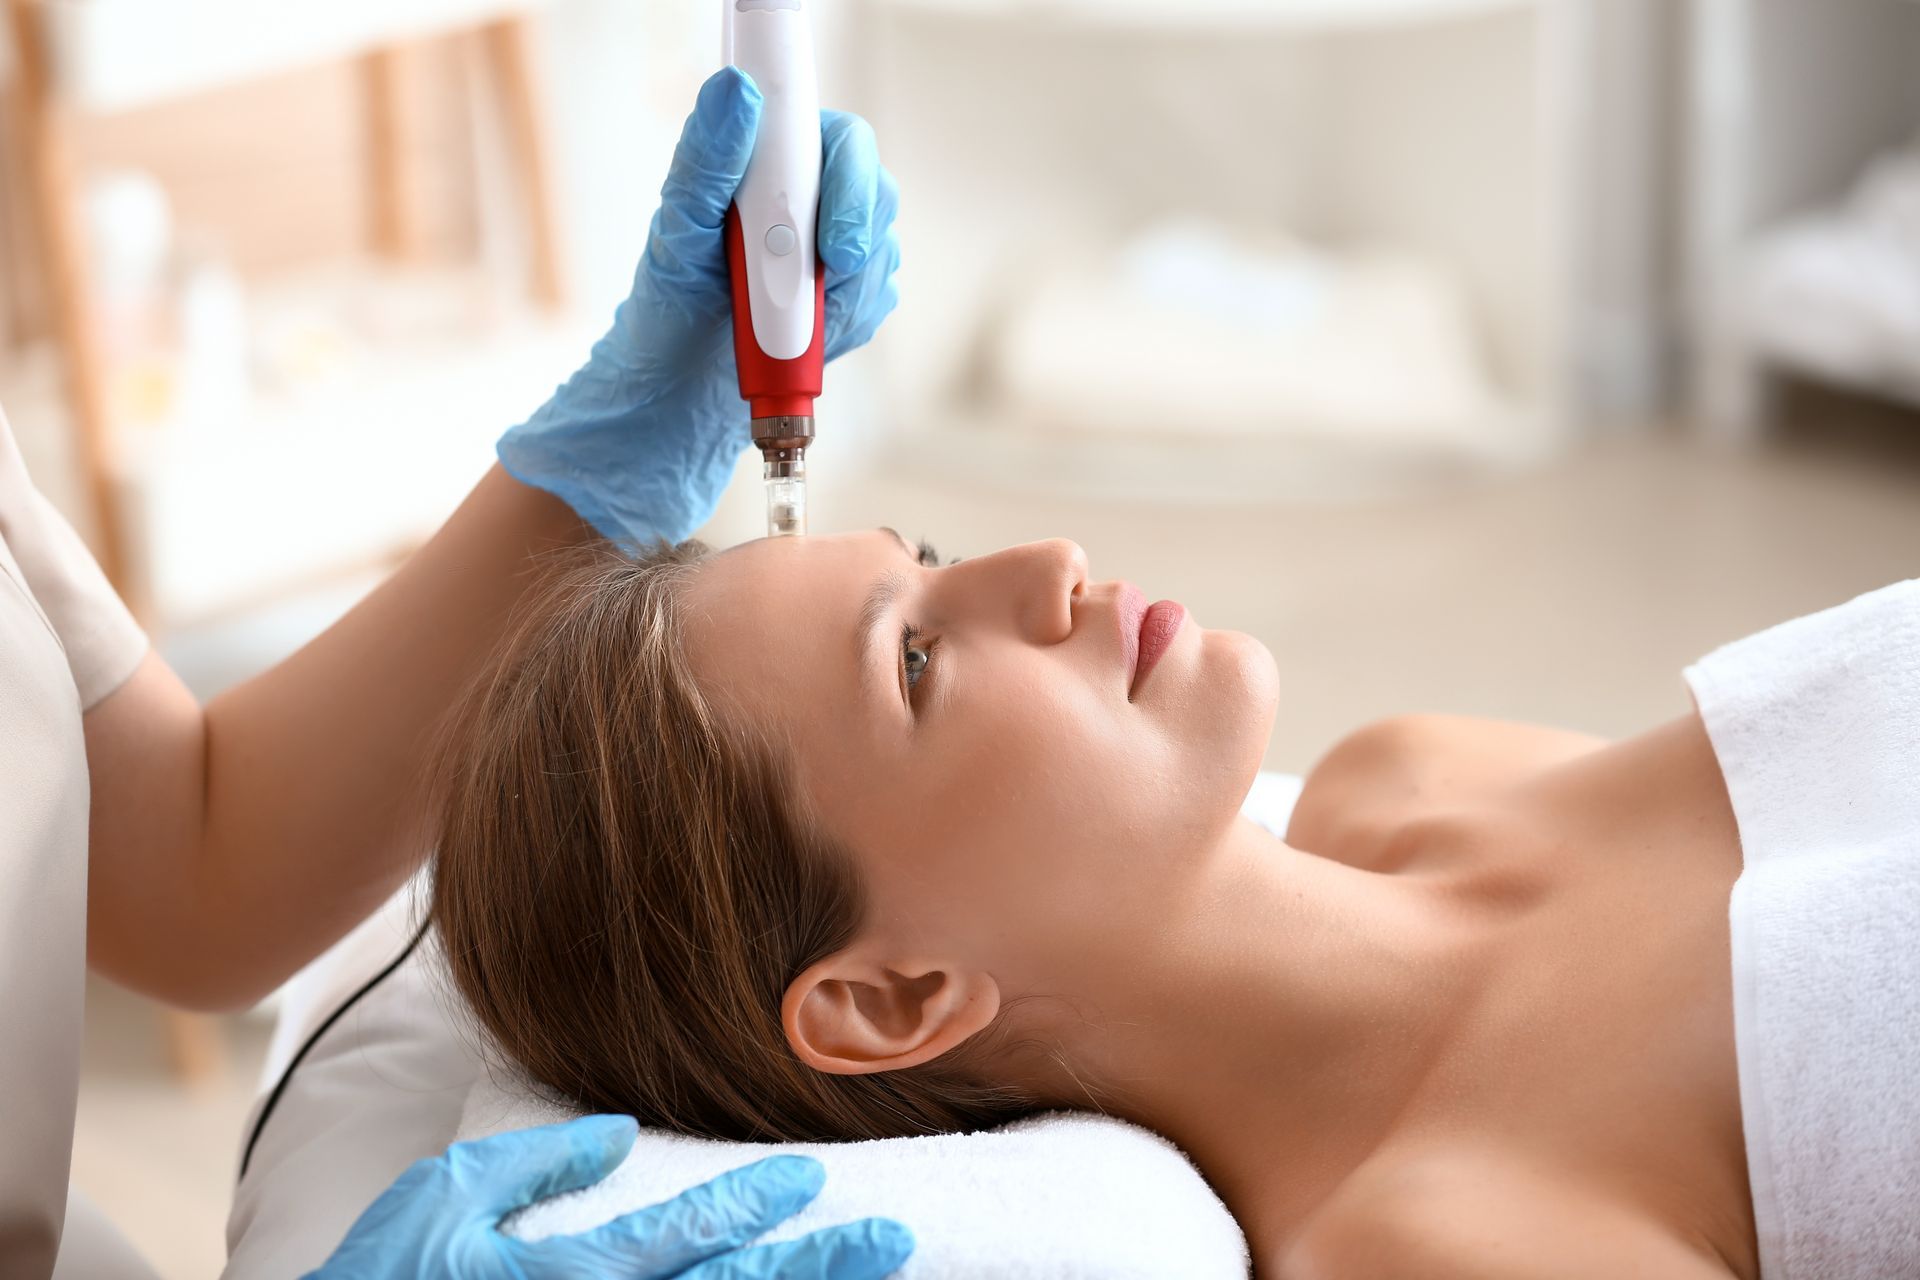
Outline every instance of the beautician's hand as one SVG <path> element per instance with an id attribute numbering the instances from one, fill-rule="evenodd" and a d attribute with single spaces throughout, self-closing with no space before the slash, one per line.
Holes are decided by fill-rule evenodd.
<path id="1" fill-rule="evenodd" d="M 331 1259 L 306 1280 L 599 1280 L 880 1280 L 903 1265 L 915 1244 L 906 1228 L 885 1219 L 868 1219 L 778 1244 L 742 1247 L 813 1200 L 825 1179 L 821 1165 L 810 1157 L 776 1156 L 732 1171 L 675 1198 L 579 1234 L 523 1242 L 498 1230 L 502 1217 L 534 1201 L 591 1185 L 611 1173 L 631 1150 L 638 1129 L 629 1118 L 603 1115 L 456 1144 L 442 1156 L 417 1162 L 362 1215 Z"/>
<path id="2" fill-rule="evenodd" d="M 630 549 L 657 537 L 680 542 L 709 517 L 750 438 L 748 408 L 739 395 L 730 324 L 731 306 L 722 222 L 751 156 L 763 99 L 747 75 L 727 67 L 706 80 L 676 149 L 631 294 L 585 364 L 529 421 L 506 432 L 497 451 L 507 471 L 521 481 L 556 494 L 605 536 Z M 900 260 L 894 221 L 899 195 L 894 179 L 879 163 L 872 129 L 859 117 L 822 111 L 823 165 L 818 247 L 827 275 L 825 355 L 828 361 L 867 342 L 898 301 L 893 276 Z"/>

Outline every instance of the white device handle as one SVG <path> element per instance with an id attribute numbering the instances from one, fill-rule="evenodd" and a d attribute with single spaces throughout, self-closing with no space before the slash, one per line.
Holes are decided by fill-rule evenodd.
<path id="1" fill-rule="evenodd" d="M 817 221 L 822 157 L 817 82 L 807 0 L 723 0 L 723 60 L 748 73 L 765 99 L 756 145 L 735 201 L 741 222 L 753 334 L 760 348 L 773 359 L 795 359 L 807 351 L 813 340 L 817 262 Z"/>

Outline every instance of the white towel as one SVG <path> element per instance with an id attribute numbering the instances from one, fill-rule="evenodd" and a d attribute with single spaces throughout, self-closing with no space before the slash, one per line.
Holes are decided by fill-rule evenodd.
<path id="1" fill-rule="evenodd" d="M 1763 1280 L 1873 1280 L 1920 1276 L 1920 581 L 1909 581 L 1735 643 L 1707 657 L 1686 673 L 1712 741 L 1737 817 L 1745 864 L 1730 903 L 1735 1028 L 1743 1118 Z"/>
<path id="2" fill-rule="evenodd" d="M 1191 1165 L 1169 1142 L 1128 1124 L 1089 1114 L 1052 1114 L 984 1133 L 836 1144 L 743 1144 L 644 1131 L 626 1163 L 596 1186 L 539 1203 L 508 1220 L 505 1231 L 529 1239 L 589 1229 L 629 1211 L 657 1203 L 732 1168 L 775 1153 L 813 1154 L 827 1169 L 826 1187 L 807 1209 L 761 1238 L 769 1242 L 869 1216 L 890 1216 L 910 1226 L 919 1244 L 900 1276 L 912 1280 L 958 1277 L 1039 1278 L 1240 1280 L 1248 1271 L 1245 1241 L 1233 1218 Z M 571 1114 L 508 1083 L 483 1078 L 470 1095 L 461 1126 L 462 1139 L 567 1119 Z"/>

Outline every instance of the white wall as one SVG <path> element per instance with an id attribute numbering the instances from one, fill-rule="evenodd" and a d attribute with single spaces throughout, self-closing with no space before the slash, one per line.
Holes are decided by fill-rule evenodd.
<path id="1" fill-rule="evenodd" d="M 1683 355 L 1685 283 L 1680 192 L 1684 162 L 1684 6 L 1669 0 L 1583 0 L 1564 6 L 1568 19 L 1550 61 L 1574 88 L 1563 97 L 1565 152 L 1553 161 L 1566 167 L 1574 204 L 1567 223 L 1574 244 L 1564 258 L 1567 274 L 1560 286 L 1570 294 L 1567 376 L 1572 397 L 1596 423 L 1638 423 L 1660 415 L 1673 407 Z"/>

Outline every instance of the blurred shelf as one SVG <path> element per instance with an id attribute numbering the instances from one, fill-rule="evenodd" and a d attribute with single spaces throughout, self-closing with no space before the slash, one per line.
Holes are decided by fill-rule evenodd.
<path id="1" fill-rule="evenodd" d="M 227 411 L 116 425 L 117 467 L 131 511 L 140 577 L 150 590 L 153 624 L 164 629 L 235 617 L 391 561 L 432 533 L 493 461 L 493 443 L 505 428 L 525 418 L 575 369 L 604 325 L 584 318 L 557 318 L 506 300 L 497 283 L 472 270 L 396 272 L 349 262 L 247 285 L 247 320 L 257 344 L 279 331 L 296 354 L 283 360 L 295 373 L 261 386 Z M 39 487 L 69 513 L 86 509 L 73 484 L 66 411 L 47 352 L 31 352 L 0 367 L 0 393 Z"/>
<path id="2" fill-rule="evenodd" d="M 386 561 L 432 533 L 493 461 L 493 443 L 505 428 L 525 418 L 577 367 L 599 327 L 504 303 L 475 272 L 396 274 L 374 268 L 271 281 L 249 291 L 250 326 L 257 335 L 285 326 L 340 324 L 348 340 L 330 373 L 255 391 L 245 407 L 224 419 L 129 435 L 125 469 L 142 513 L 150 578 L 162 618 L 182 620 L 235 611 L 285 588 Z"/>
<path id="3" fill-rule="evenodd" d="M 1542 8 L 1549 0 L 886 0 L 896 10 L 973 18 L 1065 21 L 1135 30 L 1298 31 L 1302 32 L 1390 30 Z"/>

